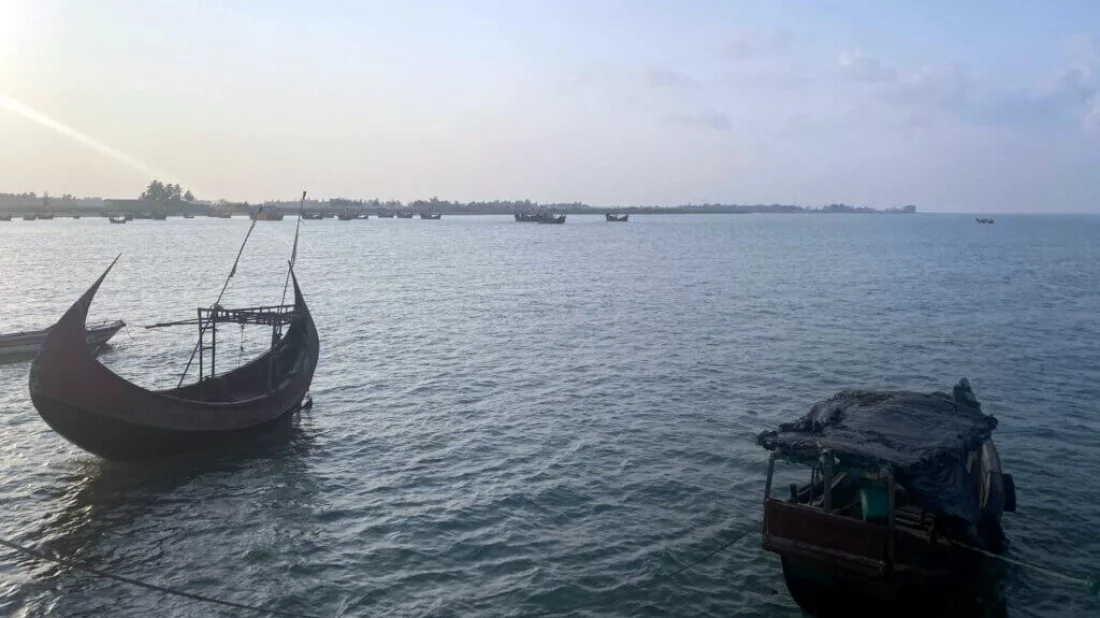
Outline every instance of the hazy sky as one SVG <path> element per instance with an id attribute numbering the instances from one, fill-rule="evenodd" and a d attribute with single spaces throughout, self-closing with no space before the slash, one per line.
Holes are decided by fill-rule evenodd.
<path id="1" fill-rule="evenodd" d="M 1100 212 L 1100 1 L 820 1 L 782 2 L 595 0 L 402 1 L 196 0 L 0 0 L 0 191 L 49 190 L 111 197 L 136 195 L 154 174 L 192 187 L 199 198 L 291 199 L 303 188 L 318 196 L 479 199 L 512 198 L 614 204 L 842 202 L 886 206 L 914 203 L 928 211 Z"/>

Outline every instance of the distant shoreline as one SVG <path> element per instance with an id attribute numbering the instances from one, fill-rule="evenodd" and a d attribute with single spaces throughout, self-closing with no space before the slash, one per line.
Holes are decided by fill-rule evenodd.
<path id="1" fill-rule="evenodd" d="M 379 212 L 433 212 L 445 215 L 511 215 L 515 213 L 542 210 L 573 215 L 602 215 L 607 213 L 642 215 L 711 214 L 915 214 L 917 210 L 915 206 L 881 209 L 835 204 L 815 208 L 791 205 L 713 205 L 596 207 L 583 204 L 541 204 L 530 202 L 484 202 L 458 203 L 434 200 L 413 202 L 406 204 L 398 202 L 358 201 L 336 199 L 324 201 L 306 201 L 305 212 L 328 214 L 351 212 L 373 215 Z M 218 212 L 242 215 L 253 212 L 262 205 L 267 210 L 276 210 L 286 215 L 295 215 L 301 207 L 297 202 L 269 202 L 263 204 L 166 201 L 158 202 L 143 200 L 96 200 L 88 198 L 69 202 L 57 200 L 44 209 L 41 202 L 35 203 L 24 200 L 0 200 L 0 212 L 16 215 L 49 213 L 62 217 L 76 215 L 87 216 L 131 213 L 160 213 L 178 217 L 184 214 L 205 215 Z"/>

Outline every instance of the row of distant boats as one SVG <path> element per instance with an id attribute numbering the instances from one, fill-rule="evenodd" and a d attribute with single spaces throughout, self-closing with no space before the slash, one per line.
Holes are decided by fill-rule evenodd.
<path id="1" fill-rule="evenodd" d="M 565 224 L 567 214 L 545 211 L 530 211 L 514 214 L 515 221 L 545 224 Z M 303 212 L 300 217 L 304 220 L 321 220 L 325 218 L 333 218 L 344 221 L 369 219 L 371 214 L 362 212 L 349 211 L 331 213 L 314 212 Z M 124 224 L 135 219 L 154 220 L 167 220 L 167 213 L 143 213 L 109 214 L 105 215 L 111 224 Z M 249 213 L 250 219 L 261 221 L 279 221 L 284 219 L 284 214 L 277 210 L 266 210 L 262 209 Z M 394 218 L 411 219 L 416 214 L 412 212 L 379 212 L 374 215 L 379 218 Z M 630 214 L 605 213 L 605 221 L 610 222 L 628 222 Z M 22 219 L 27 221 L 54 219 L 54 214 L 24 214 Z M 417 215 L 424 220 L 440 220 L 443 213 L 433 212 L 424 212 Z M 215 218 L 232 218 L 231 213 L 215 213 L 204 216 Z M 0 214 L 0 221 L 12 221 L 13 214 Z M 197 215 L 190 213 L 184 213 L 181 218 L 194 219 Z M 81 215 L 71 215 L 71 218 L 79 219 Z"/>

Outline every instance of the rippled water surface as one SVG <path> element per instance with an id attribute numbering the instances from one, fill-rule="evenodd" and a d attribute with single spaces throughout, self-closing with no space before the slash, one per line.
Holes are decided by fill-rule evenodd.
<path id="1" fill-rule="evenodd" d="M 518 224 L 505 217 L 303 222 L 296 270 L 321 333 L 321 361 L 313 386 L 314 409 L 301 414 L 290 436 L 242 446 L 241 451 L 140 466 L 107 463 L 71 446 L 42 423 L 27 397 L 28 362 L 0 365 L 0 535 L 117 573 L 208 595 L 299 612 L 351 616 L 520 616 L 594 603 L 571 616 L 800 616 L 784 587 L 778 561 L 753 533 L 696 568 L 637 591 L 630 587 L 693 562 L 758 522 L 766 458 L 753 444 L 755 433 L 805 413 L 813 402 L 846 387 L 946 389 L 964 375 L 1000 426 L 999 445 L 1020 492 L 1020 510 L 1006 519 L 1012 557 L 1081 576 L 1100 567 L 1100 217 L 1001 217 L 990 227 L 961 216 L 741 216 L 636 216 L 626 225 L 573 215 L 564 226 Z M 140 221 L 121 226 L 85 219 L 0 223 L 0 333 L 48 326 L 120 252 L 123 256 L 100 292 L 89 320 L 123 318 L 130 324 L 101 361 L 133 381 L 153 388 L 174 385 L 195 339 L 191 329 L 144 330 L 151 321 L 186 318 L 214 299 L 250 222 L 244 219 Z M 245 614 L 138 589 L 5 553 L 0 558 L 0 614 L 20 616 L 232 616 Z M 258 223 L 224 305 L 265 304 L 280 300 L 295 221 Z M 1075 588 L 1012 566 L 1005 576 L 1010 616 L 1099 615 L 1100 603 Z M 223 331 L 219 364 L 247 359 L 263 346 L 264 333 Z"/>

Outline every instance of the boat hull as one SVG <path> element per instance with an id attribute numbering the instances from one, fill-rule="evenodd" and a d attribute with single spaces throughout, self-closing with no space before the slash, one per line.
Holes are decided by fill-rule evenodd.
<path id="1" fill-rule="evenodd" d="M 229 372 L 175 389 L 152 391 L 133 384 L 97 362 L 84 343 L 86 312 L 110 267 L 50 330 L 32 365 L 29 380 L 31 398 L 42 419 L 60 435 L 85 450 L 110 459 L 131 461 L 173 454 L 232 441 L 253 433 L 262 432 L 298 408 L 307 394 L 318 359 L 319 343 L 316 329 L 292 272 L 294 295 L 293 318 L 268 352 Z"/>
<path id="2" fill-rule="evenodd" d="M 300 408 L 300 399 L 270 419 L 241 429 L 220 431 L 203 430 L 183 431 L 125 422 L 90 409 L 75 406 L 41 393 L 32 393 L 31 398 L 42 419 L 57 433 L 76 446 L 95 455 L 114 461 L 139 461 L 171 456 L 234 444 L 277 428 Z"/>
<path id="3" fill-rule="evenodd" d="M 14 359 L 26 359 L 34 356 L 38 351 L 47 337 L 49 329 L 0 338 L 0 361 L 8 361 Z M 121 320 L 112 323 L 86 330 L 86 343 L 94 353 L 111 339 L 125 324 Z"/>

